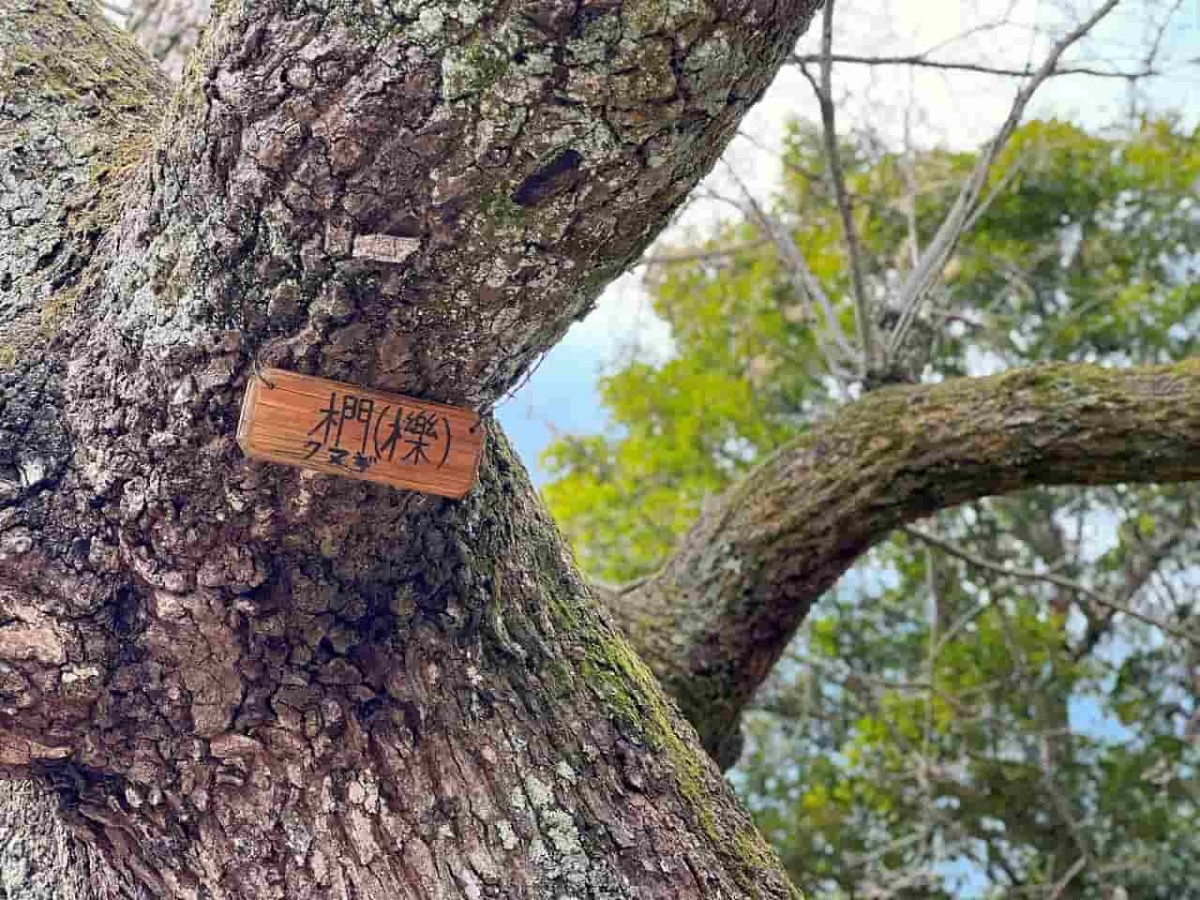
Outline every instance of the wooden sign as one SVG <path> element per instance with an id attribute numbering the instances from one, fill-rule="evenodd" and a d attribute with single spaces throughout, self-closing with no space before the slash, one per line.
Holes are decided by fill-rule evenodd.
<path id="1" fill-rule="evenodd" d="M 276 369 L 267 369 L 249 380 L 238 430 L 238 443 L 248 457 L 455 498 L 465 495 L 474 482 L 483 445 L 483 430 L 477 412 Z"/>

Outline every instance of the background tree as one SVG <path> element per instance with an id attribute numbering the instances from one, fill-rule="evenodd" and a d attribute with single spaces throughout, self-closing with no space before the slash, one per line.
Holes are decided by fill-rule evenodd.
<path id="1" fill-rule="evenodd" d="M 898 534 L 867 557 L 817 609 L 747 717 L 751 744 L 733 778 L 798 883 L 821 896 L 1116 896 L 1192 896 L 1196 853 L 1196 624 L 1193 599 L 1198 541 L 1191 488 L 1043 490 L 963 506 Z M 614 427 L 607 435 L 567 436 L 551 446 L 546 497 L 590 572 L 616 584 L 652 575 L 712 496 L 726 490 L 813 420 L 834 414 L 853 384 L 837 377 L 842 347 L 854 348 L 854 282 L 823 128 L 796 122 L 785 138 L 782 187 L 770 202 L 731 197 L 743 214 L 702 246 L 659 252 L 647 272 L 654 308 L 670 325 L 676 352 L 665 362 L 634 360 L 602 380 L 602 396 Z M 883 380 L 935 380 L 1053 360 L 1088 360 L 1113 365 L 1183 358 L 1194 352 L 1200 309 L 1196 280 L 1197 221 L 1192 198 L 1200 169 L 1195 132 L 1170 118 L 1141 119 L 1099 135 L 1062 121 L 1034 121 L 1016 130 L 990 167 L 972 223 L 956 243 Z M 838 145 L 843 195 L 852 199 L 860 274 L 885 338 L 902 315 L 894 300 L 980 160 L 980 154 L 888 148 L 878 131 Z M 833 327 L 813 307 L 809 278 L 829 301 Z"/>

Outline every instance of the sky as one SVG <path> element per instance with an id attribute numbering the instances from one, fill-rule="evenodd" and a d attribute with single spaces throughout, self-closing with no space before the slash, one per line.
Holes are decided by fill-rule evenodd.
<path id="1" fill-rule="evenodd" d="M 496 412 L 538 485 L 547 475 L 538 458 L 555 435 L 566 432 L 602 432 L 609 424 L 596 389 L 597 377 L 636 348 L 659 359 L 671 354 L 670 330 L 655 315 L 641 283 L 641 269 L 635 267 L 606 289 L 593 312 L 575 327 L 547 356 L 525 385 L 497 408 Z M 873 55 L 906 55 L 938 48 L 933 58 L 1018 67 L 1040 63 L 1053 37 L 1063 32 L 1063 23 L 1079 21 L 1100 5 L 1094 0 L 1084 3 L 1011 0 L 1006 4 L 942 0 L 843 0 L 836 5 L 834 53 Z M 1004 119 L 1017 87 L 1013 80 L 959 72 L 910 72 L 907 68 L 847 65 L 834 67 L 835 95 L 839 97 L 839 129 L 849 129 L 864 121 L 897 143 L 904 139 L 906 110 L 914 143 L 962 149 L 975 147 L 988 138 Z M 795 115 L 815 119 L 816 107 L 807 84 L 795 68 L 785 68 L 742 126 L 747 138 L 737 138 L 705 185 L 718 190 L 729 185 L 726 163 L 760 196 L 769 195 L 780 174 L 774 151 L 779 145 L 784 124 Z M 1200 67 L 1187 61 L 1200 45 L 1200 3 L 1180 0 L 1159 50 L 1164 75 L 1150 80 L 1135 98 L 1139 109 L 1178 110 L 1194 123 L 1200 115 Z M 1126 0 L 1066 57 L 1066 61 L 1135 71 L 1171 3 Z M 1132 99 L 1125 80 L 1068 76 L 1049 80 L 1035 96 L 1027 117 L 1055 115 L 1101 129 L 1125 118 Z M 691 202 L 659 239 L 658 246 L 682 245 L 711 231 L 727 208 L 712 201 Z M 817 21 L 797 47 L 798 54 L 818 52 L 820 27 Z M 994 26 L 1001 17 L 1011 24 Z"/>

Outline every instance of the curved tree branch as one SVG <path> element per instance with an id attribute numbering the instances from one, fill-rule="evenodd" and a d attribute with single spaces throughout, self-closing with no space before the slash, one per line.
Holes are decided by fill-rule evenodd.
<path id="1" fill-rule="evenodd" d="M 1200 362 L 1190 361 L 1171 366 L 1120 371 L 1085 365 L 1049 365 L 985 378 L 959 379 L 936 385 L 885 389 L 845 408 L 774 454 L 705 513 L 659 574 L 609 600 L 626 632 L 697 729 L 709 751 L 718 755 L 746 705 L 817 598 L 863 553 L 899 526 L 968 500 L 1046 485 L 1200 480 Z"/>

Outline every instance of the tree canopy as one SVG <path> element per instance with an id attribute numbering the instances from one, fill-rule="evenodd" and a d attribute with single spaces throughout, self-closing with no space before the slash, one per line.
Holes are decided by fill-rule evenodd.
<path id="1" fill-rule="evenodd" d="M 748 717 L 749 748 L 733 778 L 799 885 L 825 897 L 991 895 L 1069 883 L 1070 896 L 1109 897 L 1114 884 L 1136 897 L 1189 897 L 1200 856 L 1195 769 L 1200 625 L 1194 607 L 1197 492 L 1190 487 L 1042 489 L 952 509 L 878 547 L 818 605 Z M 1094 133 L 1064 120 L 1030 121 L 1015 132 L 987 177 L 986 206 L 955 247 L 893 379 L 931 381 L 1051 361 L 1084 361 L 1116 366 L 1176 360 L 1194 353 L 1200 326 L 1195 189 L 1200 173 L 1198 134 L 1171 118 L 1147 118 L 1125 129 Z M 601 581 L 622 582 L 652 573 L 712 497 L 846 399 L 847 390 L 826 368 L 819 331 L 763 222 L 747 214 L 701 245 L 658 253 L 647 276 L 654 309 L 670 324 L 675 350 L 667 361 L 634 359 L 603 378 L 600 390 L 613 427 L 605 434 L 563 436 L 546 453 L 552 479 L 543 492 L 587 570 Z M 840 148 L 869 284 L 882 293 L 911 267 L 915 252 L 945 215 L 977 155 L 933 149 L 905 155 L 862 142 Z M 844 332 L 853 331 L 850 272 L 820 132 L 799 122 L 786 133 L 783 179 L 770 208 L 834 304 Z"/>

